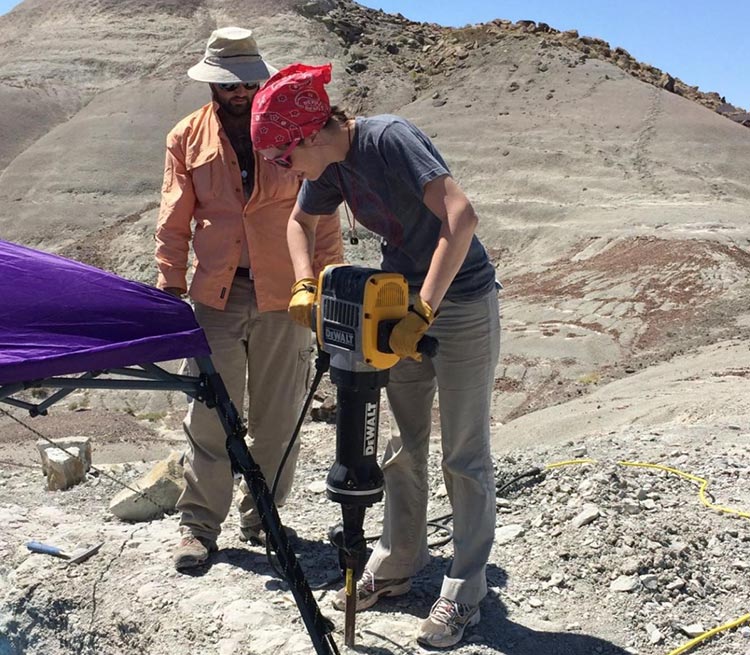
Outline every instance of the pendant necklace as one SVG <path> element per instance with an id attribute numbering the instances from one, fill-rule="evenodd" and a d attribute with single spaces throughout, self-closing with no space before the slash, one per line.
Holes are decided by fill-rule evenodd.
<path id="1" fill-rule="evenodd" d="M 356 199 L 355 201 L 356 192 L 353 175 L 351 175 L 352 196 L 351 201 L 353 216 L 349 214 L 348 204 L 349 204 L 344 193 L 343 185 L 338 162 L 335 167 L 340 192 L 344 201 L 344 208 L 349 228 L 349 240 L 351 245 L 357 245 L 359 241 L 356 231 Z M 347 129 L 349 148 L 349 152 L 351 152 L 352 142 L 351 128 L 347 123 Z"/>

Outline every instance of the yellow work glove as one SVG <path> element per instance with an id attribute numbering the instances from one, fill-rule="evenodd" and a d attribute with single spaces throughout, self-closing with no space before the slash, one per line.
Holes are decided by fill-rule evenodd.
<path id="1" fill-rule="evenodd" d="M 317 287 L 317 280 L 314 278 L 301 278 L 294 283 L 291 290 L 292 295 L 290 303 L 288 307 L 288 311 L 292 319 L 298 324 L 311 329 L 312 327 L 312 315 L 315 299 Z"/>
<path id="2" fill-rule="evenodd" d="M 416 351 L 418 343 L 433 322 L 436 314 L 427 302 L 418 297 L 414 304 L 410 306 L 407 315 L 394 326 L 389 341 L 389 345 L 393 352 L 403 358 L 409 357 L 417 361 L 422 361 L 422 355 Z"/>

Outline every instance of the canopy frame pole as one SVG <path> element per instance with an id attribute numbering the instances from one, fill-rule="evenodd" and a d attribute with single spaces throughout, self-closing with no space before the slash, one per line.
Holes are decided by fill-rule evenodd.
<path id="1" fill-rule="evenodd" d="M 206 356 L 195 359 L 200 372 L 198 377 L 173 374 L 153 364 L 140 364 L 140 369 L 127 367 L 88 372 L 79 377 L 52 377 L 16 383 L 0 384 L 0 403 L 5 403 L 28 411 L 31 416 L 46 415 L 47 409 L 77 389 L 117 389 L 159 391 L 180 391 L 215 410 L 227 436 L 226 445 L 233 472 L 243 477 L 254 499 L 264 529 L 289 585 L 317 655 L 340 655 L 332 636 L 334 624 L 322 615 L 284 530 L 275 504 L 260 468 L 252 457 L 245 442 L 246 428 L 210 358 Z M 12 397 L 22 391 L 36 388 L 57 388 L 57 392 L 38 403 L 31 402 Z M 105 374 L 118 375 L 135 379 L 98 379 Z"/>

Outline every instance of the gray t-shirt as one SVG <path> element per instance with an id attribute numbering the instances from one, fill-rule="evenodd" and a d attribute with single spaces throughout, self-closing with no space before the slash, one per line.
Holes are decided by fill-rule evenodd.
<path id="1" fill-rule="evenodd" d="M 345 199 L 360 224 L 385 239 L 382 248 L 382 270 L 404 274 L 412 290 L 418 290 L 422 285 L 439 238 L 441 220 L 431 212 L 423 202 L 424 186 L 432 180 L 450 173 L 445 161 L 427 136 L 407 120 L 390 114 L 357 119 L 351 146 L 344 162 L 329 165 L 317 181 L 305 180 L 298 196 L 298 202 L 303 211 L 313 215 L 332 213 Z M 454 301 L 469 301 L 484 295 L 494 287 L 495 271 L 481 242 L 474 236 L 465 259 L 445 297 Z"/>

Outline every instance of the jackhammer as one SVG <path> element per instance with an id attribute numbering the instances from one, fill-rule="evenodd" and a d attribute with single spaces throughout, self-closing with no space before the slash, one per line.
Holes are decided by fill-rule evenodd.
<path id="1" fill-rule="evenodd" d="M 356 604 L 356 582 L 362 577 L 367 559 L 367 549 L 363 528 L 365 509 L 383 498 L 383 474 L 377 461 L 380 391 L 388 383 L 389 369 L 400 361 L 387 344 L 394 325 L 408 313 L 408 285 L 403 275 L 373 269 L 344 265 L 327 267 L 320 273 L 313 318 L 313 326 L 320 350 L 330 356 L 330 380 L 337 387 L 336 458 L 327 476 L 327 496 L 342 506 L 342 523 L 331 529 L 328 537 L 338 549 L 340 566 L 345 579 L 345 644 L 353 647 Z M 418 351 L 433 357 L 437 350 L 437 340 L 426 336 L 420 340 Z"/>

